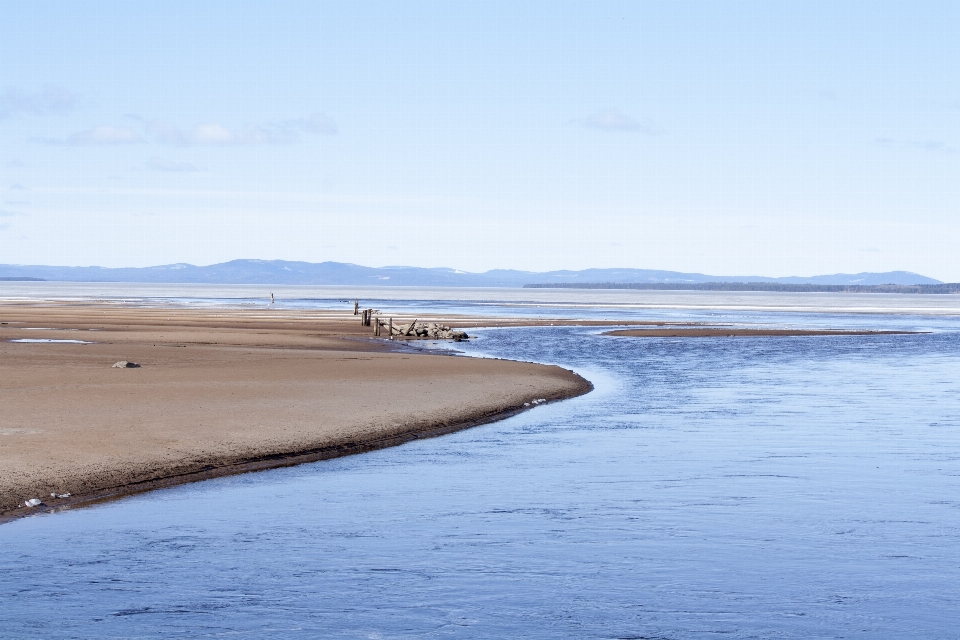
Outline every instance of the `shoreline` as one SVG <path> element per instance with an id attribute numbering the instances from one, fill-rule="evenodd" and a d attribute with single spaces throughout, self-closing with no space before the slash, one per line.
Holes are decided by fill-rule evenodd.
<path id="1" fill-rule="evenodd" d="M 350 312 L 268 308 L 192 308 L 180 306 L 146 306 L 88 301 L 82 303 L 23 301 L 0 305 L 0 522 L 97 504 L 161 488 L 225 476 L 289 466 L 367 452 L 494 422 L 533 408 L 530 399 L 563 400 L 589 393 L 594 385 L 574 372 L 554 366 L 509 360 L 456 357 L 455 353 L 416 346 L 420 338 L 379 339 Z M 436 316 L 422 318 L 463 329 L 555 326 L 636 327 L 603 332 L 611 336 L 650 337 L 842 336 L 906 334 L 919 332 L 742 328 L 686 322 Z M 111 366 L 122 359 L 142 363 L 144 368 L 118 370 Z M 34 508 L 18 506 L 31 497 L 45 502 Z M 50 494 L 72 494 L 67 498 L 49 498 Z"/>
<path id="2" fill-rule="evenodd" d="M 533 407 L 532 399 L 555 401 L 587 394 L 594 386 L 581 376 L 560 367 L 497 359 L 454 357 L 447 353 L 412 352 L 409 341 L 375 340 L 352 314 L 271 309 L 254 313 L 247 310 L 118 307 L 109 304 L 41 305 L 0 303 L 0 462 L 0 522 L 97 504 L 144 492 L 212 478 L 306 463 L 376 450 L 501 420 Z M 17 343 L 13 339 L 81 340 L 88 343 Z M 122 360 L 140 363 L 142 368 L 118 369 L 111 366 Z M 45 504 L 35 507 L 18 506 L 36 497 Z M 527 324 L 512 319 L 507 326 Z"/>
<path id="3" fill-rule="evenodd" d="M 481 304 L 495 299 L 500 307 L 511 307 L 533 316 L 542 308 L 603 308 L 614 314 L 620 309 L 634 311 L 659 310 L 764 311 L 879 315 L 894 314 L 948 316 L 960 316 L 960 295 L 871 293 L 867 294 L 693 291 L 585 290 L 464 287 L 433 287 L 312 285 L 194 284 L 76 282 L 5 282 L 0 301 L 54 300 L 78 302 L 88 300 L 185 302 L 205 300 L 225 304 L 254 304 L 269 300 L 269 292 L 275 292 L 277 301 L 359 299 L 386 305 L 393 301 L 414 299 Z"/>
<path id="4" fill-rule="evenodd" d="M 433 438 L 500 421 L 542 405 L 585 395 L 593 390 L 595 385 L 583 378 L 585 384 L 577 391 L 566 396 L 554 398 L 528 407 L 521 406 L 494 412 L 454 424 L 439 424 L 424 428 L 412 430 L 372 440 L 331 444 L 311 450 L 275 454 L 216 465 L 194 471 L 134 482 L 64 499 L 58 499 L 55 504 L 45 504 L 28 510 L 21 508 L 0 510 L 0 525 L 27 517 L 104 504 L 142 493 L 223 477 L 265 471 L 366 453 L 401 445 L 417 440 Z"/>

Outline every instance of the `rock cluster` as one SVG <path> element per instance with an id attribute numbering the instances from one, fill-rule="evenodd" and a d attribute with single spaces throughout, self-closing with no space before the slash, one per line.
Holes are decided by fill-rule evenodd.
<path id="1" fill-rule="evenodd" d="M 466 332 L 435 323 L 425 323 L 413 321 L 413 323 L 394 326 L 393 331 L 394 335 L 406 337 L 416 337 L 436 339 L 450 339 L 458 342 L 466 340 L 470 337 Z"/>
<path id="2" fill-rule="evenodd" d="M 128 361 L 120 361 L 111 366 L 114 368 L 140 368 L 140 365 L 136 363 Z"/>

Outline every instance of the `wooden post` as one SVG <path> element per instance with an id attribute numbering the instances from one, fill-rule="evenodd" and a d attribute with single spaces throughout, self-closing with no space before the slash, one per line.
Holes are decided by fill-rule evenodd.
<path id="1" fill-rule="evenodd" d="M 354 314 L 355 316 L 358 315 L 359 304 L 359 300 L 355 300 L 354 305 Z"/>
<path id="2" fill-rule="evenodd" d="M 411 332 L 413 332 L 414 337 L 416 337 L 415 326 L 417 322 L 417 318 L 412 322 L 411 322 L 407 330 L 404 334 L 406 336 L 410 336 Z"/>
<path id="3" fill-rule="evenodd" d="M 388 333 L 389 339 L 393 340 L 393 322 L 392 317 L 389 318 Z"/>

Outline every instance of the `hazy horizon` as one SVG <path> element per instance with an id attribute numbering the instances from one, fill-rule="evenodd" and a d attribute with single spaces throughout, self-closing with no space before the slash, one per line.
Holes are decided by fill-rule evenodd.
<path id="1" fill-rule="evenodd" d="M 0 263 L 146 267 L 174 263 L 213 264 L 244 258 L 442 267 L 478 272 L 501 268 L 534 271 L 627 268 L 778 277 L 905 270 L 947 282 L 960 282 L 960 217 L 955 214 L 960 197 L 960 42 L 954 37 L 960 6 L 944 2 L 872 2 L 402 3 L 53 2 L 5 4 L 0 35 Z"/>

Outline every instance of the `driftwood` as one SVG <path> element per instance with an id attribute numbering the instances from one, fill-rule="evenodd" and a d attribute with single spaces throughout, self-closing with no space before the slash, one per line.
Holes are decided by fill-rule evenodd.
<path id="1" fill-rule="evenodd" d="M 431 339 L 450 339 L 456 341 L 467 340 L 469 337 L 466 332 L 449 327 L 440 325 L 436 323 L 418 323 L 418 319 L 408 324 L 393 325 L 392 318 L 390 318 L 390 337 L 394 336 Z"/>

